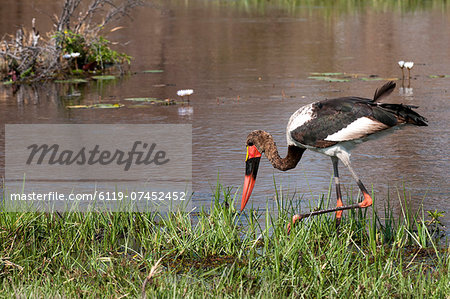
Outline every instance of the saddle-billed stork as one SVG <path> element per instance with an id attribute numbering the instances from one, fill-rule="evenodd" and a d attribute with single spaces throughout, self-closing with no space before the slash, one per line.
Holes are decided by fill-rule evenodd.
<path id="1" fill-rule="evenodd" d="M 292 223 L 310 216 L 331 212 L 336 212 L 336 225 L 339 225 L 343 210 L 359 208 L 366 208 L 372 205 L 372 199 L 367 190 L 351 166 L 350 159 L 350 152 L 358 143 L 378 137 L 391 128 L 404 124 L 411 124 L 419 126 L 427 126 L 427 119 L 413 110 L 416 106 L 397 104 L 378 103 L 382 99 L 389 95 L 395 88 L 396 84 L 391 80 L 375 91 L 373 99 L 357 97 L 345 97 L 325 100 L 309 104 L 300 108 L 290 117 L 286 130 L 288 149 L 286 158 L 281 158 L 273 138 L 269 133 L 261 130 L 254 131 L 249 134 L 246 141 L 247 150 L 245 178 L 241 206 L 241 211 L 245 208 L 254 187 L 261 156 L 263 152 L 275 168 L 284 171 L 295 168 L 306 149 L 321 153 L 331 157 L 333 166 L 337 199 L 337 207 L 293 216 Z M 349 205 L 343 205 L 339 181 L 338 164 L 339 160 L 347 167 L 355 180 L 363 195 L 363 200 L 357 204 Z"/>

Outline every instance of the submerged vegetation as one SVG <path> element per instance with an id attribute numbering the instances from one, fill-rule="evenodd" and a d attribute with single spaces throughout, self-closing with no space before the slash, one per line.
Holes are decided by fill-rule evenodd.
<path id="1" fill-rule="evenodd" d="M 26 82 L 65 78 L 71 76 L 84 76 L 92 72 L 104 72 L 107 68 L 116 67 L 122 72 L 122 66 L 130 63 L 131 56 L 118 52 L 110 48 L 112 43 L 99 33 L 110 23 L 128 14 L 132 8 L 143 4 L 140 0 L 113 1 L 101 0 L 91 0 L 90 4 L 81 0 L 65 0 L 60 16 L 53 19 L 54 29 L 43 35 L 36 29 L 35 19 L 32 20 L 32 29 L 19 28 L 15 35 L 4 38 L 0 43 L 0 73 L 5 83 Z M 115 27 L 112 31 L 120 29 L 120 27 Z M 93 21 L 102 18 L 99 22 Z"/>
<path id="2" fill-rule="evenodd" d="M 345 214 L 338 235 L 333 219 L 334 215 L 325 215 L 305 220 L 291 231 L 290 235 L 286 234 L 286 227 L 292 214 L 298 211 L 296 201 L 284 201 L 282 194 L 276 194 L 277 213 L 269 209 L 241 214 L 234 209 L 236 193 L 219 185 L 216 190 L 209 210 L 179 211 L 167 214 L 153 213 L 114 213 L 98 212 L 54 214 L 38 213 L 0 213 L 0 272 L 1 296 L 32 297 L 200 297 L 351 297 L 446 297 L 450 292 L 450 248 L 444 240 L 438 241 L 440 212 L 434 211 L 428 215 L 410 213 L 403 200 L 401 219 L 394 218 L 392 210 L 387 206 L 383 220 L 375 211 L 369 218 L 360 210 Z"/>

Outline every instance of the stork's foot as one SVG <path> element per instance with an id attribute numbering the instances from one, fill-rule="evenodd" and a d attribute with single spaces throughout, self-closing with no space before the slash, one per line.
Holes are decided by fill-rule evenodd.
<path id="1" fill-rule="evenodd" d="M 364 200 L 358 204 L 360 208 L 365 208 L 370 207 L 373 203 L 373 201 L 370 195 L 369 194 L 364 192 L 363 194 L 364 196 Z"/>
<path id="2" fill-rule="evenodd" d="M 341 221 L 342 213 L 345 210 L 370 207 L 373 203 L 371 196 L 367 193 L 363 191 L 364 196 L 364 200 L 362 202 L 355 204 L 344 206 L 341 201 L 336 208 L 313 211 L 309 213 L 305 214 L 297 214 L 292 217 L 292 223 L 288 223 L 287 232 L 289 234 L 292 227 L 296 222 L 309 217 L 332 212 L 336 212 L 336 227 L 338 227 Z"/>
<path id="3" fill-rule="evenodd" d="M 304 217 L 305 216 L 297 214 L 292 217 L 292 223 L 288 223 L 287 229 L 287 233 L 289 236 L 291 229 L 291 227 L 295 226 L 294 225 L 297 221 L 301 221 Z"/>
<path id="4" fill-rule="evenodd" d="M 316 214 L 310 213 L 308 214 L 304 214 L 300 215 L 298 214 L 293 216 L 292 218 L 292 222 L 287 224 L 287 234 L 289 235 L 292 228 L 298 220 L 299 222 L 305 218 L 315 215 Z M 341 219 L 342 211 L 338 211 L 340 217 L 336 217 L 336 223 L 335 221 L 336 228 L 339 235 L 339 228 L 341 221 Z M 354 208 L 356 208 L 355 206 Z M 322 212 L 321 210 L 320 212 Z"/>

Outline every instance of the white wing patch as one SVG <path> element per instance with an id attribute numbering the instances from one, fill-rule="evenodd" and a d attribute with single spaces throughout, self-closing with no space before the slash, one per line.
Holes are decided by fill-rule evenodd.
<path id="1" fill-rule="evenodd" d="M 313 112 L 312 105 L 314 104 L 309 104 L 304 106 L 303 106 L 293 113 L 290 118 L 287 127 L 286 133 L 287 141 L 288 145 L 297 145 L 297 143 L 292 139 L 291 134 L 292 131 L 301 126 L 312 119 L 313 117 Z"/>
<path id="2" fill-rule="evenodd" d="M 287 127 L 288 131 L 292 131 L 301 126 L 312 119 L 313 110 L 312 108 L 312 104 L 308 104 L 308 105 L 302 107 L 297 110 L 290 118 Z"/>
<path id="3" fill-rule="evenodd" d="M 378 121 L 371 119 L 367 117 L 361 117 L 344 128 L 333 134 L 327 136 L 326 141 L 336 141 L 336 142 L 353 140 L 361 138 L 366 136 L 383 130 L 390 127 Z"/>

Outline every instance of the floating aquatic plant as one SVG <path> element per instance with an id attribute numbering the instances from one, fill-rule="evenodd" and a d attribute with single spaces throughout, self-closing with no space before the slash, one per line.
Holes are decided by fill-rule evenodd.
<path id="1" fill-rule="evenodd" d="M 430 75 L 427 77 L 432 78 L 450 78 L 450 75 Z"/>
<path id="2" fill-rule="evenodd" d="M 112 80 L 116 79 L 116 77 L 112 75 L 100 75 L 96 76 L 92 76 L 93 79 L 96 80 Z"/>
<path id="3" fill-rule="evenodd" d="M 60 80 L 55 80 L 55 83 L 87 83 L 88 81 L 84 79 L 78 78 L 70 78 L 72 79 Z"/>
<path id="4" fill-rule="evenodd" d="M 125 106 L 122 104 L 114 103 L 116 104 L 102 103 L 101 104 L 83 105 L 76 105 L 66 106 L 67 109 L 93 109 L 91 108 L 100 109 L 115 109 L 120 108 Z"/>
<path id="5" fill-rule="evenodd" d="M 161 73 L 165 71 L 162 70 L 144 70 L 143 73 Z"/>
<path id="6" fill-rule="evenodd" d="M 363 77 L 359 78 L 360 80 L 367 81 L 395 81 L 399 79 L 397 78 L 387 78 L 375 76 L 373 77 Z"/>
<path id="7" fill-rule="evenodd" d="M 144 97 L 140 98 L 127 98 L 123 100 L 128 101 L 136 102 L 153 104 L 164 105 L 174 105 L 181 104 L 184 102 L 180 102 L 170 99 L 165 99 L 163 100 L 151 97 Z M 131 107 L 133 108 L 137 108 L 138 105 L 135 105 Z M 146 105 L 139 105 L 139 107 L 146 107 Z"/>
<path id="8" fill-rule="evenodd" d="M 395 81 L 399 79 L 397 78 L 388 78 L 380 77 L 377 75 L 372 75 L 368 76 L 367 74 L 347 73 L 335 72 L 323 72 L 325 73 L 312 72 L 311 75 L 307 78 L 311 79 L 330 82 L 349 82 L 351 78 L 352 79 L 359 79 L 365 81 L 378 81 L 382 80 L 389 81 Z"/>
<path id="9" fill-rule="evenodd" d="M 325 72 L 323 73 L 314 72 L 310 73 L 311 75 L 316 76 L 337 76 L 344 75 L 344 73 L 338 72 Z"/>
<path id="10" fill-rule="evenodd" d="M 311 79 L 324 81 L 333 82 L 347 82 L 351 80 L 343 78 L 338 78 L 323 76 L 310 76 L 307 78 Z"/>
<path id="11" fill-rule="evenodd" d="M 128 101 L 141 102 L 150 102 L 161 101 L 156 98 L 150 97 L 143 97 L 141 98 L 125 98 L 124 100 Z"/>

